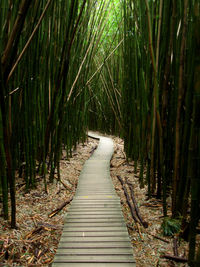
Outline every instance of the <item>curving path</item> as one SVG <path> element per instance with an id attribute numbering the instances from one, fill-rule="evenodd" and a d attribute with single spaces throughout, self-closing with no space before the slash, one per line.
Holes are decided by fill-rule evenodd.
<path id="1" fill-rule="evenodd" d="M 113 143 L 110 138 L 100 137 L 99 146 L 92 156 L 86 162 L 81 172 L 77 189 L 74 199 L 68 213 L 67 214 L 63 231 L 57 252 L 52 267 L 61 267 L 68 266 L 73 267 L 77 266 L 82 267 L 86 266 L 91 267 L 119 267 L 132 267 L 136 266 L 132 251 L 133 251 L 123 216 L 121 211 L 120 200 L 116 193 L 110 177 L 110 162 L 113 152 Z"/>

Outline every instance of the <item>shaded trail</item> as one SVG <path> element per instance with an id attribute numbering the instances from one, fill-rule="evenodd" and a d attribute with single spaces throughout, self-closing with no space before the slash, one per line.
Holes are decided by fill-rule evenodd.
<path id="1" fill-rule="evenodd" d="M 110 175 L 110 162 L 113 152 L 113 143 L 110 138 L 100 137 L 99 146 L 92 156 L 86 162 L 81 172 L 77 189 L 74 199 L 65 220 L 63 231 L 57 252 L 52 267 L 61 266 L 97 266 L 102 267 L 111 266 L 132 267 L 136 266 L 133 257 L 131 244 L 124 219 L 121 211 L 120 200 L 115 191 Z"/>

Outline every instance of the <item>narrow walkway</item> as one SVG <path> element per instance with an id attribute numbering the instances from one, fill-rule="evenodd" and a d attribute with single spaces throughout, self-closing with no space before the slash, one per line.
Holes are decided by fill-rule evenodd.
<path id="1" fill-rule="evenodd" d="M 112 267 L 136 267 L 134 258 L 133 260 L 132 248 L 124 219 L 121 211 L 120 200 L 116 193 L 110 177 L 110 162 L 113 152 L 113 143 L 111 139 L 104 137 L 100 137 L 99 147 L 85 164 L 80 175 L 77 190 L 74 199 L 67 215 L 63 231 L 57 252 L 52 267 L 72 266 L 71 267 L 77 266 L 81 267 L 85 266 L 94 267 Z"/>

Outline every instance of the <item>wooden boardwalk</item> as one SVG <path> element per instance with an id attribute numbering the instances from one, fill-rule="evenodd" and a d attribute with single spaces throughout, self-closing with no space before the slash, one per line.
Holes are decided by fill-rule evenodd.
<path id="1" fill-rule="evenodd" d="M 57 252 L 52 267 L 77 266 L 81 266 L 112 267 L 136 267 L 132 252 L 133 251 L 123 216 L 121 211 L 120 200 L 115 191 L 110 176 L 110 162 L 113 152 L 113 143 L 111 139 L 101 136 L 98 148 L 94 153 L 89 160 L 87 160 L 80 175 L 78 186 L 74 199 L 68 213 L 67 214 L 63 231 Z"/>

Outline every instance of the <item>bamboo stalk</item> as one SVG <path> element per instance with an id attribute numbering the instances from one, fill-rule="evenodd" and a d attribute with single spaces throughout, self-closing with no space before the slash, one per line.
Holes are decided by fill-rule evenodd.
<path id="1" fill-rule="evenodd" d="M 172 206 L 172 210 L 173 216 L 176 216 L 176 204 L 177 188 L 180 177 L 179 178 L 180 172 L 180 156 L 181 150 L 180 152 L 181 136 L 180 132 L 181 116 L 181 110 L 183 103 L 183 98 L 185 90 L 184 77 L 184 72 L 185 52 L 186 39 L 187 21 L 187 16 L 188 0 L 184 0 L 184 8 L 183 25 L 182 34 L 181 45 L 180 54 L 179 73 L 178 94 L 177 112 L 176 115 L 175 136 L 175 153 L 174 168 L 173 187 Z"/>
<path id="2" fill-rule="evenodd" d="M 18 57 L 9 74 L 7 78 L 7 82 L 6 80 L 7 84 L 10 79 L 12 75 L 20 61 L 30 44 L 33 38 L 41 23 L 45 15 L 47 10 L 48 10 L 49 5 L 50 5 L 52 0 L 49 0 L 46 5 L 39 19 L 37 24 L 28 40 L 19 56 Z M 5 55 L 4 57 L 6 57 Z M 4 61 L 4 58 L 3 59 Z"/>

